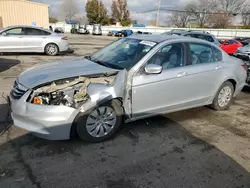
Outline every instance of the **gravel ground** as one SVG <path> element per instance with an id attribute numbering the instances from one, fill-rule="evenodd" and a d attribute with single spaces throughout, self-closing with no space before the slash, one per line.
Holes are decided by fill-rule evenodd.
<path id="1" fill-rule="evenodd" d="M 12 86 L 13 82 L 20 73 L 28 68 L 38 64 L 60 61 L 86 55 L 117 39 L 110 37 L 69 35 L 70 43 L 75 52 L 71 54 L 60 55 L 55 57 L 50 57 L 40 54 L 7 54 L 0 56 L 0 135 L 0 187 L 6 188 L 10 187 L 17 188 L 21 187 L 26 188 L 74 187 L 89 188 L 130 188 L 165 187 L 206 188 L 233 188 L 250 187 L 250 118 L 249 114 L 250 110 L 250 89 L 246 88 L 239 94 L 228 111 L 216 112 L 206 107 L 197 108 L 147 119 L 123 125 L 117 136 L 111 140 L 96 144 L 88 144 L 77 138 L 66 141 L 49 141 L 37 138 L 18 128 L 14 127 L 8 114 L 8 107 L 6 98 Z"/>

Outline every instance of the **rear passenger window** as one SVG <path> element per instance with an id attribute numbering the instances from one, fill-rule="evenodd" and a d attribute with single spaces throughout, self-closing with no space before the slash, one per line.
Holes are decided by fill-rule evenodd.
<path id="1" fill-rule="evenodd" d="M 214 47 L 205 44 L 191 43 L 189 44 L 190 50 L 190 58 L 191 58 L 188 63 L 188 65 L 202 64 L 209 63 L 217 62 L 222 60 L 222 54 L 219 50 Z"/>
<path id="2" fill-rule="evenodd" d="M 44 35 L 43 31 L 41 30 L 36 29 L 32 28 L 26 28 L 25 31 L 26 35 Z"/>

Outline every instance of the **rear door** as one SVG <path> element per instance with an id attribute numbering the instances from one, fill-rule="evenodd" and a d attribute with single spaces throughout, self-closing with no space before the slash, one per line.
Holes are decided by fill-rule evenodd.
<path id="1" fill-rule="evenodd" d="M 221 78 L 223 67 L 222 55 L 221 51 L 214 47 L 207 44 L 201 43 L 186 43 L 187 47 L 189 50 L 189 57 L 184 71 L 188 73 L 187 77 L 189 78 L 189 85 L 193 90 L 194 95 L 193 95 L 191 100 L 197 105 L 203 105 L 207 103 L 210 98 L 214 95 L 217 89 L 217 83 L 221 83 Z"/>
<path id="2" fill-rule="evenodd" d="M 0 52 L 23 52 L 23 43 L 24 29 L 21 27 L 15 27 L 17 28 L 13 28 L 3 31 L 0 36 Z"/>
<path id="3" fill-rule="evenodd" d="M 24 47 L 27 52 L 44 52 L 44 40 L 46 40 L 47 36 L 45 32 L 42 30 L 41 30 L 34 28 L 25 28 L 25 34 L 23 38 L 24 38 Z"/>

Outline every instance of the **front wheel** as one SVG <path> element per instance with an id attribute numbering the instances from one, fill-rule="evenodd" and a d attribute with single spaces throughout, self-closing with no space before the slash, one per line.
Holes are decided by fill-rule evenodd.
<path id="1" fill-rule="evenodd" d="M 234 92 L 234 87 L 232 83 L 228 81 L 226 82 L 224 82 L 217 93 L 212 104 L 211 105 L 212 108 L 216 110 L 224 110 L 228 109 L 232 101 L 233 96 Z"/>
<path id="2" fill-rule="evenodd" d="M 115 135 L 115 134 L 118 130 L 122 122 L 122 118 L 123 112 L 121 105 L 118 101 L 114 100 L 112 101 L 107 103 L 94 109 L 87 112 L 78 119 L 77 126 L 77 132 L 80 138 L 84 140 L 84 141 L 93 142 L 100 142 L 108 139 Z"/>
<path id="3" fill-rule="evenodd" d="M 54 56 L 58 54 L 59 50 L 57 45 L 52 43 L 48 44 L 47 44 L 45 48 L 45 53 L 50 56 Z"/>

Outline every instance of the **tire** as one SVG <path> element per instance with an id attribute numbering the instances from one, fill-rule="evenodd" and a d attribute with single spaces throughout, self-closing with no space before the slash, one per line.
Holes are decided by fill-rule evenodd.
<path id="1" fill-rule="evenodd" d="M 219 111 L 228 109 L 232 101 L 233 96 L 234 92 L 234 88 L 233 84 L 229 81 L 227 81 L 223 83 L 218 91 L 219 92 L 217 92 L 212 104 L 211 103 L 211 108 L 213 108 L 215 110 Z"/>
<path id="2" fill-rule="evenodd" d="M 114 136 L 118 130 L 122 122 L 123 110 L 119 101 L 115 100 L 113 100 L 94 109 L 90 110 L 79 117 L 76 127 L 77 131 L 77 133 L 82 140 L 89 142 L 93 142 L 95 143 L 103 141 L 108 139 Z"/>
<path id="3" fill-rule="evenodd" d="M 57 45 L 53 43 L 50 43 L 46 45 L 45 49 L 45 53 L 50 56 L 54 56 L 58 54 L 59 50 L 58 46 Z"/>

